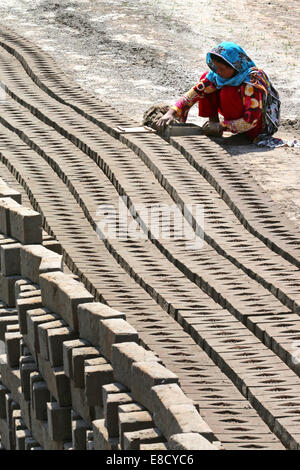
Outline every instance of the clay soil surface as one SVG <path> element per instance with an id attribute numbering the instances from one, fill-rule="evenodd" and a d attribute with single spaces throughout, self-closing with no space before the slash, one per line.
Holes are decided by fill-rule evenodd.
<path id="1" fill-rule="evenodd" d="M 239 43 L 260 68 L 266 71 L 280 94 L 282 103 L 282 124 L 277 136 L 289 139 L 300 138 L 300 79 L 300 6 L 298 0 L 270 0 L 237 0 L 233 2 L 224 0 L 78 0 L 1 0 L 0 11 L 0 22 L 36 43 L 51 55 L 70 77 L 101 100 L 113 106 L 140 123 L 144 112 L 152 104 L 165 102 L 171 104 L 196 82 L 203 71 L 207 69 L 205 62 L 206 52 L 222 40 L 229 40 Z M 300 149 L 290 148 L 260 149 L 253 145 L 241 144 L 239 140 L 226 137 L 222 142 L 233 159 L 240 162 L 253 176 L 278 204 L 295 224 L 300 228 Z M 195 107 L 190 114 L 189 121 L 202 124 Z"/>

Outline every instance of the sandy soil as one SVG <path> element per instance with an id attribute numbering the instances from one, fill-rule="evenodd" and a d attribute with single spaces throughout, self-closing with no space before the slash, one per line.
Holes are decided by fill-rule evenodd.
<path id="1" fill-rule="evenodd" d="M 152 104 L 163 102 L 171 104 L 197 81 L 201 73 L 206 70 L 205 57 L 208 50 L 223 40 L 229 40 L 239 43 L 256 63 L 267 72 L 280 93 L 282 104 L 282 125 L 277 135 L 286 139 L 300 138 L 300 115 L 299 111 L 300 95 L 299 79 L 300 71 L 300 6 L 298 0 L 260 0 L 235 0 L 234 7 L 232 2 L 222 0 L 117 0 L 1 0 L 0 10 L 1 22 L 30 39 L 52 55 L 60 66 L 81 86 L 137 121 L 141 121 L 144 111 Z M 242 163 L 300 229 L 300 149 L 290 148 L 260 149 L 252 145 L 246 145 L 226 138 L 223 143 L 233 159 Z M 202 124 L 195 107 L 190 114 L 189 121 Z"/>

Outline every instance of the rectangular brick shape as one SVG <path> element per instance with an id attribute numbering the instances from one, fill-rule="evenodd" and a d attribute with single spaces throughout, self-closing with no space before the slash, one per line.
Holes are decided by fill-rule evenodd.
<path id="1" fill-rule="evenodd" d="M 38 333 L 38 337 L 40 352 L 41 355 L 44 359 L 49 360 L 48 336 L 48 330 L 53 328 L 57 328 L 64 327 L 66 324 L 62 320 L 58 319 L 57 320 L 50 322 L 45 323 L 38 325 L 37 329 Z"/>
<path id="2" fill-rule="evenodd" d="M 9 209 L 9 213 L 10 235 L 14 238 L 19 241 L 23 244 L 42 244 L 42 216 L 37 212 L 23 206 L 18 207 L 12 207 Z"/>
<path id="3" fill-rule="evenodd" d="M 158 362 L 158 360 L 154 353 L 145 349 L 134 342 L 127 342 L 125 343 L 114 344 L 112 347 L 112 365 L 113 367 L 115 380 L 126 385 L 129 388 L 131 388 L 131 374 L 132 364 L 135 362 Z"/>
<path id="4" fill-rule="evenodd" d="M 149 411 L 153 412 L 152 393 L 152 387 L 162 384 L 178 383 L 178 377 L 173 373 L 157 362 L 137 362 L 132 364 L 132 369 L 131 390 L 133 395 L 137 401 L 146 407 Z"/>
<path id="5" fill-rule="evenodd" d="M 0 198 L 0 231 L 1 233 L 6 235 L 10 235 L 10 210 L 13 208 L 17 209 L 21 207 L 21 205 L 17 203 L 17 202 L 10 198 Z"/>
<path id="6" fill-rule="evenodd" d="M 65 326 L 63 327 L 47 329 L 48 343 L 49 357 L 50 363 L 52 367 L 57 367 L 63 365 L 63 352 L 62 345 L 64 341 L 72 340 L 76 337 L 76 333 L 69 327 Z"/>
<path id="7" fill-rule="evenodd" d="M 138 342 L 138 333 L 129 323 L 122 319 L 109 319 L 101 322 L 99 328 L 100 350 L 104 357 L 111 361 L 112 357 L 112 345 L 117 343 L 128 342 Z"/>
<path id="8" fill-rule="evenodd" d="M 20 318 L 16 315 L 9 315 L 7 316 L 0 316 L 0 339 L 1 341 L 5 341 L 5 334 L 7 325 L 18 325 L 19 319 Z"/>
<path id="9" fill-rule="evenodd" d="M 17 302 L 17 308 L 19 320 L 20 332 L 23 335 L 27 334 L 27 318 L 26 316 L 27 310 L 32 310 L 43 307 L 42 300 L 41 296 L 31 298 L 27 299 L 18 299 Z M 44 313 L 48 312 L 49 311 L 44 311 Z"/>
<path id="10" fill-rule="evenodd" d="M 20 193 L 9 186 L 2 180 L 1 179 L 0 190 L 0 198 L 8 198 L 12 199 L 19 204 L 21 204 L 21 193 Z"/>
<path id="11" fill-rule="evenodd" d="M 42 381 L 38 381 L 33 383 L 32 392 L 32 402 L 35 418 L 39 420 L 47 420 L 47 402 L 50 402 L 50 393 L 47 386 L 46 382 Z"/>
<path id="12" fill-rule="evenodd" d="M 208 425 L 199 414 L 189 398 L 188 399 L 177 384 L 166 384 L 152 387 L 152 397 L 153 417 L 156 425 L 164 434 L 167 439 L 172 435 L 185 432 L 188 433 L 192 432 L 200 434 L 211 442 L 216 439 Z"/>
<path id="13" fill-rule="evenodd" d="M 2 244 L 0 247 L 0 253 L 1 271 L 3 275 L 7 276 L 16 275 L 20 275 L 20 249 L 21 245 L 18 243 L 12 244 L 5 244 L 7 245 Z"/>
<path id="14" fill-rule="evenodd" d="M 32 310 L 27 310 L 27 336 L 26 341 L 27 339 L 27 344 L 32 354 L 39 352 L 38 331 L 38 325 L 56 320 L 57 316 L 49 313 L 44 314 L 40 315 L 39 313 L 39 309 Z"/>
<path id="15" fill-rule="evenodd" d="M 20 370 L 21 388 L 23 396 L 26 401 L 30 401 L 30 376 L 32 372 L 36 372 L 37 371 L 37 367 L 35 363 L 36 362 L 23 362 L 23 360 L 21 364 L 20 362 Z"/>
<path id="16" fill-rule="evenodd" d="M 71 276 L 58 271 L 57 272 L 49 273 L 40 275 L 40 285 L 43 304 L 52 311 L 62 316 L 62 317 L 74 331 L 78 331 L 77 306 L 82 303 L 92 302 L 94 299 L 92 295 L 86 290 L 82 283 L 77 281 Z"/>
<path id="17" fill-rule="evenodd" d="M 110 364 L 106 363 L 92 366 L 85 366 L 84 371 L 85 392 L 88 405 L 91 406 L 103 406 L 102 393 L 102 386 L 113 382 L 113 370 Z"/>
<path id="18" fill-rule="evenodd" d="M 6 332 L 5 335 L 5 342 L 7 358 L 7 361 L 10 367 L 18 367 L 19 365 L 20 351 L 20 342 L 22 338 L 22 335 L 18 332 Z"/>
<path id="19" fill-rule="evenodd" d="M 39 275 L 44 273 L 63 270 L 62 256 L 57 254 L 41 245 L 27 245 L 22 247 L 20 251 L 21 273 L 22 277 L 29 279 L 33 282 L 39 284 Z"/>
<path id="20" fill-rule="evenodd" d="M 138 431 L 144 429 L 151 428 L 155 427 L 153 421 L 151 414 L 147 411 L 136 411 L 138 412 L 119 413 L 118 417 L 119 421 L 119 438 L 122 450 L 124 447 L 124 433 L 127 432 Z"/>
<path id="21" fill-rule="evenodd" d="M 46 381 L 48 387 L 51 394 L 57 401 L 61 406 L 67 406 L 71 405 L 71 393 L 70 382 L 65 373 L 62 367 L 51 368 L 49 361 L 44 360 L 38 353 L 37 357 L 40 370 L 44 380 Z"/>
<path id="22" fill-rule="evenodd" d="M 80 348 L 76 348 L 72 349 L 72 366 L 73 378 L 75 387 L 84 388 L 84 360 L 89 358 L 93 358 L 99 356 L 99 352 L 96 348 L 92 347 L 84 347 Z"/>
<path id="23" fill-rule="evenodd" d="M 105 304 L 98 302 L 92 302 L 85 304 L 80 304 L 78 307 L 78 315 L 79 333 L 80 337 L 85 339 L 95 346 L 99 346 L 100 339 L 99 336 L 99 323 L 103 320 L 114 318 L 120 318 L 125 320 L 125 314 L 113 309 Z"/>
<path id="24" fill-rule="evenodd" d="M 172 435 L 169 440 L 168 445 L 169 450 L 183 450 L 181 451 L 188 450 L 219 450 L 216 446 L 210 443 L 209 441 L 199 434 L 195 433 L 182 433 L 180 434 Z"/>
<path id="25" fill-rule="evenodd" d="M 63 365 L 65 373 L 68 378 L 73 378 L 72 359 L 72 350 L 75 348 L 85 347 L 89 346 L 89 342 L 79 339 L 76 340 L 66 341 L 63 342 Z"/>
<path id="26" fill-rule="evenodd" d="M 158 428 L 148 428 L 150 429 L 139 430 L 141 431 L 125 432 L 124 435 L 124 450 L 139 450 L 141 444 L 145 444 L 164 443 L 166 439 L 164 437 L 161 433 Z"/>
<path id="27" fill-rule="evenodd" d="M 80 419 L 75 419 L 77 420 L 72 420 L 72 444 L 73 450 L 86 450 L 86 441 L 87 425 L 84 420 Z"/>
<path id="28" fill-rule="evenodd" d="M 1 273 L 0 274 L 0 297 L 1 301 L 5 303 L 8 307 L 13 307 L 16 305 L 15 290 L 15 283 L 20 279 L 20 275 L 16 275 L 6 276 Z"/>
<path id="29" fill-rule="evenodd" d="M 132 395 L 129 393 L 111 393 L 106 396 L 104 403 L 104 413 L 105 421 L 109 437 L 113 438 L 119 436 L 118 413 L 118 406 L 123 404 L 132 403 L 133 401 Z"/>
<path id="30" fill-rule="evenodd" d="M 118 439 L 116 438 L 109 438 L 109 437 L 104 418 L 100 420 L 95 420 L 92 422 L 94 439 L 94 450 L 118 450 Z"/>
<path id="31" fill-rule="evenodd" d="M 51 403 L 47 403 L 47 412 L 48 426 L 49 434 L 52 440 L 59 441 L 66 441 L 70 440 L 72 436 L 71 421 L 71 408 L 67 407 L 60 407 L 57 403 L 53 402 Z"/>

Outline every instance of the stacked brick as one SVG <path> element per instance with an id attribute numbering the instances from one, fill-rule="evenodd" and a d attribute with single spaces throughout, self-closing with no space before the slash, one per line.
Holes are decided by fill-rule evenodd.
<path id="1" fill-rule="evenodd" d="M 163 366 L 158 357 L 141 346 L 137 331 L 127 322 L 124 314 L 96 301 L 75 276 L 65 274 L 62 269 L 62 258 L 54 243 L 54 252 L 42 245 L 41 214 L 20 205 L 20 195 L 0 181 L 0 300 L 0 339 L 5 345 L 5 354 L 0 355 L 0 425 L 1 447 L 5 449 L 30 450 L 119 450 L 218 449 L 216 438 L 191 401 L 182 391 L 177 376 Z"/>

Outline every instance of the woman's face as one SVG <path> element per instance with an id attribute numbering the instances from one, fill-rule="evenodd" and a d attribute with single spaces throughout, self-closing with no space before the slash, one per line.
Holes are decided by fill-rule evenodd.
<path id="1" fill-rule="evenodd" d="M 226 65 L 218 62 L 217 61 L 213 61 L 214 66 L 217 74 L 221 76 L 223 78 L 228 79 L 232 77 L 234 75 L 235 71 L 232 67 Z"/>

